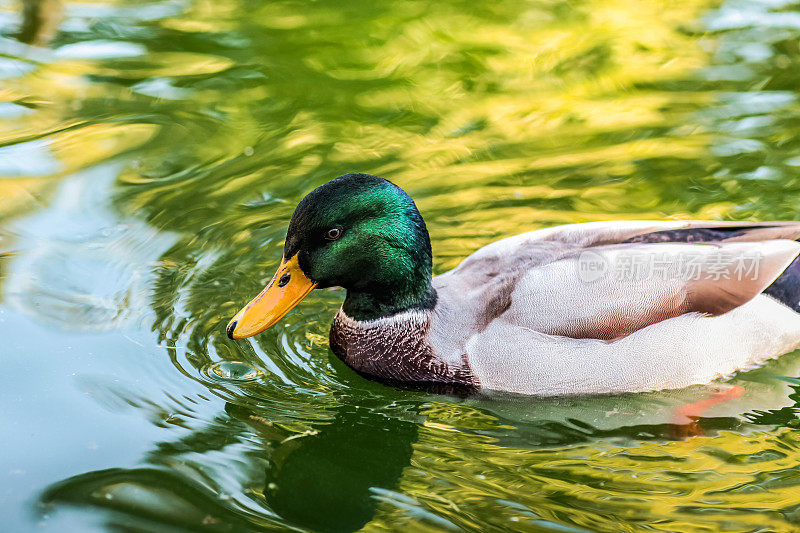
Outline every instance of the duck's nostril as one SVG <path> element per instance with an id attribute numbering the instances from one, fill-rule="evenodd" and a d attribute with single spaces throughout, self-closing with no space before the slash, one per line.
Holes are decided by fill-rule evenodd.
<path id="1" fill-rule="evenodd" d="M 290 272 L 289 274 L 288 272 L 283 274 L 280 278 L 278 282 L 278 287 L 283 287 L 288 284 L 291 278 Z"/>
<path id="2" fill-rule="evenodd" d="M 231 321 L 228 325 L 226 329 L 227 336 L 232 340 L 234 339 L 233 334 L 234 331 L 238 323 L 237 321 Z"/>

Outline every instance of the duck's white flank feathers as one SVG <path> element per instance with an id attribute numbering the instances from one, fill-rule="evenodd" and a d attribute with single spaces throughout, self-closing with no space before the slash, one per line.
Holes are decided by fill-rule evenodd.
<path id="1" fill-rule="evenodd" d="M 587 394 L 628 391 L 637 392 L 683 387 L 712 381 L 795 349 L 800 345 L 800 315 L 768 296 L 760 295 L 747 303 L 721 316 L 705 316 L 694 313 L 683 315 L 653 324 L 617 341 L 609 342 L 593 339 L 578 339 L 548 335 L 508 322 L 501 317 L 495 320 L 481 333 L 472 337 L 466 345 L 468 363 L 483 388 L 538 395 Z"/>

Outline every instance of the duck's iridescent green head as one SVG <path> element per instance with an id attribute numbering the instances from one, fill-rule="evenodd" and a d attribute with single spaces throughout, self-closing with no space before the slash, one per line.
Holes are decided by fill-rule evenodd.
<path id="1" fill-rule="evenodd" d="M 229 337 L 244 338 L 262 331 L 276 322 L 314 288 L 340 286 L 348 290 L 343 311 L 356 320 L 367 320 L 390 315 L 403 310 L 431 308 L 435 302 L 435 293 L 431 286 L 431 245 L 425 224 L 412 199 L 401 189 L 387 180 L 366 174 L 355 173 L 341 176 L 315 189 L 300 202 L 292 217 L 285 242 L 283 263 L 267 288 L 232 320 L 228 327 Z"/>

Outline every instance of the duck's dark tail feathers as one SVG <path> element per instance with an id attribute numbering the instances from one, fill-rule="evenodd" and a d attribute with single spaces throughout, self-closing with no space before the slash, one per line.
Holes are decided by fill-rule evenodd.
<path id="1" fill-rule="evenodd" d="M 771 296 L 800 313 L 800 256 L 798 256 L 789 266 L 768 288 L 764 290 L 764 294 Z"/>

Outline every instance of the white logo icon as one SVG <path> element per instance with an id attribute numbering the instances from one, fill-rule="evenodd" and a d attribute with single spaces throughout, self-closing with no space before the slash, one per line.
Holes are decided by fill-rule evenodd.
<path id="1" fill-rule="evenodd" d="M 580 254 L 577 262 L 578 268 L 578 276 L 580 280 L 587 283 L 595 281 L 605 276 L 609 270 L 609 265 L 606 259 L 601 255 L 595 252 L 589 251 L 585 251 Z"/>

